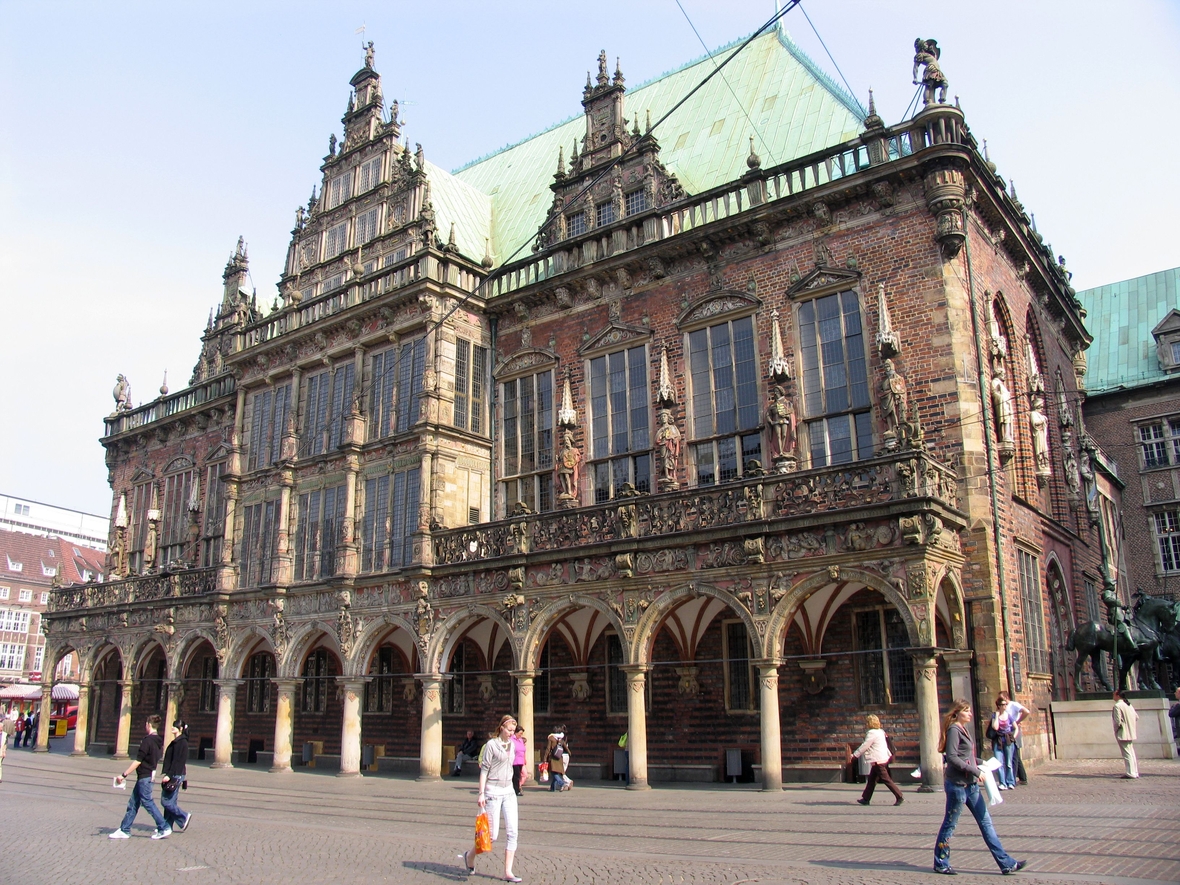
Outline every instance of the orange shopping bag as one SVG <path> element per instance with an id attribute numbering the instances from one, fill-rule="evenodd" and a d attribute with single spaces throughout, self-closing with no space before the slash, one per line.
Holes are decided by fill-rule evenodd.
<path id="1" fill-rule="evenodd" d="M 489 819 L 486 813 L 481 813 L 476 817 L 475 828 L 475 851 L 477 855 L 481 853 L 486 853 L 492 851 L 492 842 Z"/>

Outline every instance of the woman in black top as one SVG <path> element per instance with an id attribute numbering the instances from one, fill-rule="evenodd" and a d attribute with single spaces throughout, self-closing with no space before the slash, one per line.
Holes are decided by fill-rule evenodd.
<path id="1" fill-rule="evenodd" d="M 171 827 L 186 831 L 192 815 L 182 811 L 178 804 L 179 794 L 186 778 L 186 765 L 188 754 L 187 725 L 179 719 L 172 724 L 172 740 L 164 754 L 162 782 L 162 794 L 163 816 Z"/>
<path id="2" fill-rule="evenodd" d="M 956 874 L 949 864 L 950 844 L 964 803 L 969 808 L 979 827 L 984 840 L 1003 874 L 1010 874 L 1025 868 L 1026 862 L 1016 860 L 1006 853 L 995 831 L 980 785 L 985 779 L 976 759 L 973 739 L 968 727 L 972 717 L 970 704 L 960 699 L 943 719 L 939 750 L 945 755 L 944 790 L 946 794 L 945 814 L 937 839 L 934 856 L 934 872 L 949 875 Z"/>

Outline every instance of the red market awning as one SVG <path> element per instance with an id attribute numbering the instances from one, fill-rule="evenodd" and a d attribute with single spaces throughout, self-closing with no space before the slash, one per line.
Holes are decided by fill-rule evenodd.
<path id="1" fill-rule="evenodd" d="M 42 690 L 40 685 L 16 684 L 12 684 L 0 689 L 0 699 L 7 700 L 38 700 L 41 696 Z"/>
<path id="2" fill-rule="evenodd" d="M 52 700 L 57 701 L 72 700 L 76 701 L 79 697 L 79 689 L 76 684 L 64 683 L 54 684 L 52 691 Z"/>

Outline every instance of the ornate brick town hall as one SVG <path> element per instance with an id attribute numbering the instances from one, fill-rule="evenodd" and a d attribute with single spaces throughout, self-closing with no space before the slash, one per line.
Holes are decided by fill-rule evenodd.
<path id="1" fill-rule="evenodd" d="M 1023 753 L 1033 763 L 1051 752 L 1048 704 L 1076 692 L 1062 646 L 1104 571 L 1098 509 L 1104 477 L 1089 470 L 1078 415 L 1088 336 L 1069 280 L 976 140 L 938 67 L 935 41 L 918 41 L 926 88 L 915 115 L 892 126 L 838 88 L 778 30 L 754 38 L 732 65 L 661 125 L 654 125 L 713 68 L 706 58 L 631 91 L 603 52 L 580 94 L 584 114 L 449 174 L 403 140 L 396 102 L 386 103 L 370 44 L 310 201 L 298 209 L 275 306 L 267 310 L 248 289 L 246 244 L 232 252 L 189 386 L 135 407 L 122 377 L 103 437 L 113 494 L 109 581 L 54 590 L 44 670 L 75 650 L 82 669 L 76 752 L 124 754 L 148 714 L 181 715 L 216 766 L 269 761 L 277 772 L 310 762 L 349 775 L 383 767 L 437 779 L 468 728 L 486 733 L 500 712 L 516 711 L 535 755 L 547 732 L 565 723 L 585 776 L 612 777 L 617 739 L 629 734 L 629 784 L 738 776 L 777 790 L 784 782 L 836 778 L 868 712 L 876 712 L 928 786 L 939 784 L 938 712 L 963 697 L 985 710 L 1003 689 L 1032 709 Z M 909 75 L 909 49 L 899 46 L 895 76 Z"/>

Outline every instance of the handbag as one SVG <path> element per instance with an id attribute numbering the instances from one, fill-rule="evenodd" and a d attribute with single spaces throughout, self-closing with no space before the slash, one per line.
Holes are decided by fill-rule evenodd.
<path id="1" fill-rule="evenodd" d="M 475 853 L 478 854 L 490 852 L 492 849 L 492 841 L 490 831 L 490 824 L 486 812 L 481 812 L 477 817 L 475 823 Z"/>
<path id="2" fill-rule="evenodd" d="M 539 764 L 539 782 L 546 783 L 549 781 L 549 766 L 547 762 L 543 762 Z"/>

